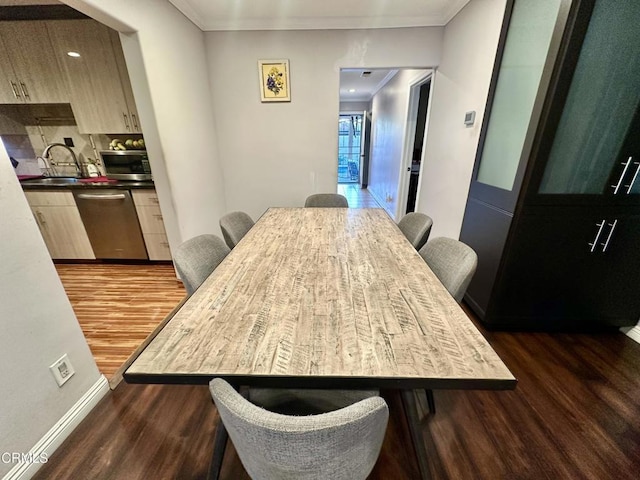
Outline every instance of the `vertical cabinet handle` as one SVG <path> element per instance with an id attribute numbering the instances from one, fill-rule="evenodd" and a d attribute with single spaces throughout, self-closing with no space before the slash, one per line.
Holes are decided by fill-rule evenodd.
<path id="1" fill-rule="evenodd" d="M 31 100 L 30 99 L 29 93 L 26 86 L 24 82 L 20 82 L 20 85 L 24 98 L 27 99 Z"/>
<path id="2" fill-rule="evenodd" d="M 131 129 L 128 118 L 127 114 L 124 112 L 123 111 L 123 115 L 125 126 L 125 127 L 128 132 L 132 130 Z"/>
<path id="3" fill-rule="evenodd" d="M 608 247 L 614 231 L 617 225 L 618 220 L 616 218 L 613 223 L 608 223 L 607 225 L 611 227 L 611 228 L 607 237 L 606 241 L 602 244 L 603 246 L 603 252 L 606 252 Z"/>
<path id="4" fill-rule="evenodd" d="M 629 157 L 625 163 L 624 161 L 621 165 L 625 166 L 620 177 L 616 185 L 610 185 L 612 186 L 610 187 L 614 189 L 613 195 L 617 194 L 629 167 L 631 165 L 633 157 Z"/>
<path id="5" fill-rule="evenodd" d="M 130 113 L 133 125 L 134 131 L 139 131 L 140 129 L 138 124 L 136 115 L 134 113 Z"/>
<path id="6" fill-rule="evenodd" d="M 42 213 L 43 212 L 37 211 L 36 210 L 36 214 L 38 222 L 43 227 L 41 228 L 46 228 L 46 222 Z"/>
<path id="7" fill-rule="evenodd" d="M 631 181 L 628 185 L 625 185 L 627 188 L 626 194 L 630 194 L 631 191 L 635 183 L 637 178 L 640 171 L 640 161 L 637 161 L 633 164 L 637 166 L 636 167 L 635 173 Z"/>
<path id="8" fill-rule="evenodd" d="M 597 247 L 600 236 L 603 230 L 606 223 L 606 222 L 605 218 L 599 223 L 595 226 L 599 227 L 593 242 L 588 244 L 591 247 L 590 252 L 593 253 Z"/>
<path id="9" fill-rule="evenodd" d="M 16 83 L 12 81 L 9 81 L 10 85 L 11 85 L 14 96 L 17 99 L 21 99 L 21 96 L 19 92 L 18 87 Z"/>

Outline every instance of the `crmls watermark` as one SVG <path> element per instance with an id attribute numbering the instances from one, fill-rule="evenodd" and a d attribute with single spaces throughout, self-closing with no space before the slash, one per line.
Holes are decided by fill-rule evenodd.
<path id="1" fill-rule="evenodd" d="M 33 453 L 6 452 L 5 452 L 0 455 L 0 462 L 5 464 L 18 463 L 22 462 L 25 463 L 48 463 L 48 454 L 43 452 L 38 455 L 34 455 Z"/>

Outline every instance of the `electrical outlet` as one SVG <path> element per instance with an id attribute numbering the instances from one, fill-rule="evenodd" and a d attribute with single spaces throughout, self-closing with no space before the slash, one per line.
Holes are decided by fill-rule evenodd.
<path id="1" fill-rule="evenodd" d="M 67 354 L 65 354 L 53 364 L 49 368 L 53 375 L 59 387 L 60 387 L 74 375 L 75 371 L 68 358 Z"/>

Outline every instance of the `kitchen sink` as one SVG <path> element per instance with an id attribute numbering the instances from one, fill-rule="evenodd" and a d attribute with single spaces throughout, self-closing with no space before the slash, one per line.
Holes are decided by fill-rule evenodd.
<path id="1" fill-rule="evenodd" d="M 78 183 L 79 179 L 75 177 L 47 177 L 43 178 L 39 178 L 23 180 L 21 183 L 24 183 L 32 185 L 64 185 Z"/>

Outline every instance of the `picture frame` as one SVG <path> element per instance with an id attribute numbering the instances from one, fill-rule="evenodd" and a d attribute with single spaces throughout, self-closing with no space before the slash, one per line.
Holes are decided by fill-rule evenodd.
<path id="1" fill-rule="evenodd" d="M 278 59 L 276 60 L 259 60 L 258 64 L 260 83 L 260 93 L 262 102 L 291 102 L 290 90 L 289 59 Z"/>

